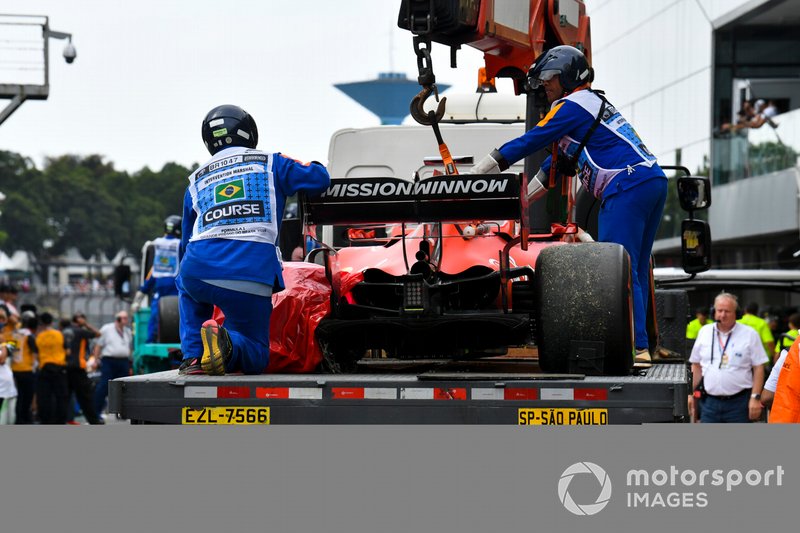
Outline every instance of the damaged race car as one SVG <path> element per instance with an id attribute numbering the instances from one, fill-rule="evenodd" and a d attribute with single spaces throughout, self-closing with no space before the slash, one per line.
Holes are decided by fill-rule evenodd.
<path id="1" fill-rule="evenodd" d="M 526 178 L 521 174 L 493 175 L 440 175 L 411 181 L 397 178 L 333 178 L 329 189 L 319 197 L 302 199 L 302 216 L 311 236 L 315 225 L 343 225 L 353 246 L 336 249 L 323 244 L 309 253 L 306 260 L 323 264 L 331 290 L 331 310 L 316 327 L 316 337 L 327 361 L 341 369 L 353 368 L 360 359 L 370 357 L 385 359 L 472 359 L 506 354 L 510 347 L 536 347 L 539 365 L 544 372 L 619 375 L 629 374 L 633 364 L 632 294 L 629 257 L 619 244 L 578 242 L 585 234 L 575 223 L 553 224 L 549 234 L 530 234 L 527 225 Z"/>

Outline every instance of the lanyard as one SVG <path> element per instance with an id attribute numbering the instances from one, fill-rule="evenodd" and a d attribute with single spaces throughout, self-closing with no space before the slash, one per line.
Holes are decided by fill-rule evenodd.
<path id="1" fill-rule="evenodd" d="M 716 334 L 716 341 L 720 344 L 721 350 L 721 356 L 718 368 L 721 368 L 723 360 L 723 357 L 726 352 L 729 343 L 732 337 L 733 328 L 730 330 L 726 341 L 724 347 L 722 346 L 721 339 L 721 334 L 715 326 L 714 330 Z M 714 358 L 714 339 L 712 339 L 711 354 L 711 364 L 713 364 Z"/>

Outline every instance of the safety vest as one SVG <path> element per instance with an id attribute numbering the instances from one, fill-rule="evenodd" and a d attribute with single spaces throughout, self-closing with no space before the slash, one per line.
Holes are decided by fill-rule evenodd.
<path id="1" fill-rule="evenodd" d="M 593 154 L 594 149 L 587 145 L 577 158 L 577 165 L 580 170 L 578 176 L 584 187 L 599 199 L 606 187 L 616 175 L 622 172 L 632 173 L 637 166 L 652 167 L 656 162 L 656 157 L 649 151 L 633 128 L 612 104 L 606 104 L 599 124 L 612 133 L 619 141 L 614 147 L 608 150 L 622 157 L 623 153 L 628 161 L 627 165 L 617 168 L 604 168 L 598 162 L 597 154 Z M 568 100 L 578 105 L 595 118 L 600 112 L 603 101 L 596 93 L 589 90 L 581 90 L 570 94 L 562 99 L 554 102 L 553 106 L 564 100 Z M 582 141 L 565 135 L 558 143 L 560 150 L 569 156 L 574 158 Z"/>
<path id="2" fill-rule="evenodd" d="M 800 356 L 800 337 L 792 345 L 787 355 L 780 373 L 769 418 L 769 423 L 800 423 Z"/>
<path id="3" fill-rule="evenodd" d="M 692 340 L 696 339 L 701 328 L 705 325 L 714 323 L 709 318 L 703 323 L 700 322 L 699 319 L 696 318 L 687 325 L 686 334 L 686 338 Z"/>
<path id="4" fill-rule="evenodd" d="M 197 170 L 189 177 L 192 206 L 197 216 L 190 241 L 217 238 L 258 242 L 275 244 L 278 236 L 277 222 L 281 213 L 275 213 L 277 201 L 275 196 L 272 155 L 254 150 L 238 148 L 230 151 L 224 149 L 204 167 Z"/>
<path id="5" fill-rule="evenodd" d="M 774 343 L 775 340 L 769 327 L 766 321 L 752 314 L 746 313 L 737 322 L 747 325 L 756 330 L 760 337 L 766 353 L 771 359 L 772 355 L 770 352 L 768 344 L 770 343 Z"/>
<path id="6" fill-rule="evenodd" d="M 776 355 L 779 355 L 782 350 L 786 349 L 791 346 L 791 345 L 798 336 L 800 332 L 796 329 L 790 330 L 785 333 L 781 335 L 776 339 L 775 352 Z"/>
<path id="7" fill-rule="evenodd" d="M 154 256 L 152 268 L 152 276 L 155 278 L 174 277 L 178 275 L 180 239 L 168 239 L 164 237 L 160 237 L 153 240 L 154 250 Z"/>

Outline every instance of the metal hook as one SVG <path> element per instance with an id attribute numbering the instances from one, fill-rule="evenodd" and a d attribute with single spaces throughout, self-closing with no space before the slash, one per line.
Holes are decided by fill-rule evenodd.
<path id="1" fill-rule="evenodd" d="M 410 114 L 419 124 L 426 125 L 431 125 L 434 123 L 424 109 L 424 104 L 433 92 L 439 102 L 435 112 L 435 122 L 440 121 L 444 117 L 446 97 L 439 100 L 438 95 L 438 91 L 435 85 L 426 85 L 412 100 L 410 106 Z"/>

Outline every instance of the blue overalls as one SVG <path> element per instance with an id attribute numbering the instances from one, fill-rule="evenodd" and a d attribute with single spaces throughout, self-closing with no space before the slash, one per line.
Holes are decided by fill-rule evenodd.
<path id="1" fill-rule="evenodd" d="M 219 152 L 189 176 L 189 185 L 184 196 L 180 272 L 178 282 L 181 322 L 180 335 L 184 360 L 202 356 L 203 349 L 200 333 L 203 322 L 211 318 L 214 304 L 225 313 L 225 324 L 233 347 L 232 356 L 226 367 L 226 372 L 262 373 L 269 363 L 269 325 L 272 308 L 271 293 L 283 289 L 280 254 L 276 245 L 286 198 L 302 191 L 312 194 L 320 193 L 329 186 L 330 178 L 324 166 L 316 162 L 304 164 L 277 153 L 268 153 L 241 147 L 231 147 Z"/>
<path id="2" fill-rule="evenodd" d="M 144 282 L 139 288 L 140 293 L 153 294 L 150 303 L 150 318 L 148 324 L 147 343 L 154 343 L 158 341 L 159 307 L 159 299 L 164 296 L 170 296 L 177 295 L 176 277 L 178 272 L 180 240 L 171 235 L 157 238 L 153 241 L 154 251 L 153 265 Z"/>
<path id="3" fill-rule="evenodd" d="M 646 327 L 646 312 L 649 296 L 649 264 L 654 240 L 662 215 L 667 193 L 667 180 L 656 159 L 649 151 L 633 128 L 612 105 L 606 102 L 600 123 L 577 158 L 578 177 L 585 188 L 601 201 L 598 235 L 599 241 L 617 243 L 623 246 L 630 256 L 633 286 L 635 341 L 636 349 L 649 348 Z M 574 156 L 600 112 L 604 100 L 590 90 L 584 89 L 576 91 L 553 103 L 549 112 L 534 128 L 499 148 L 499 152 L 511 164 L 557 141 L 559 156 Z M 550 155 L 541 166 L 545 173 L 549 172 L 552 160 Z"/>

